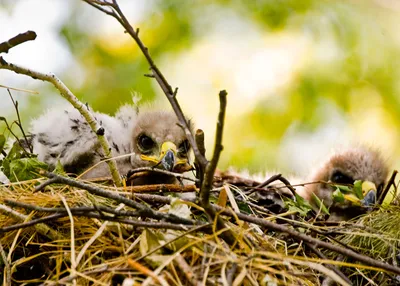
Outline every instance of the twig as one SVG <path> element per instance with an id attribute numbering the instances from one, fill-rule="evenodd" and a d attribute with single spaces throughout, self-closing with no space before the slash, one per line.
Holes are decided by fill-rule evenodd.
<path id="1" fill-rule="evenodd" d="M 52 240 L 64 240 L 65 238 L 57 232 L 45 224 L 41 223 L 34 226 L 37 232 L 51 239 Z M 20 221 L 24 221 L 28 220 L 28 216 L 27 216 L 15 211 L 12 209 L 2 204 L 0 204 L 0 212 L 1 212 L 15 219 Z"/>
<path id="2" fill-rule="evenodd" d="M 171 223 L 165 222 L 151 222 L 136 220 L 126 219 L 89 212 L 90 213 L 75 212 L 73 215 L 77 217 L 81 217 L 94 218 L 103 220 L 116 222 L 124 224 L 132 225 L 136 227 L 152 228 L 159 229 L 185 230 L 184 231 L 188 230 L 187 226 L 180 224 Z M 63 212 L 50 215 L 45 217 L 34 219 L 24 223 L 15 224 L 10 226 L 0 228 L 0 233 L 4 233 L 33 226 L 37 227 L 37 225 L 46 222 L 55 221 L 60 218 L 68 216 L 67 212 Z M 201 224 L 200 227 L 203 228 L 207 224 Z M 207 226 L 204 231 L 208 231 Z M 42 233 L 36 229 L 39 233 L 43 234 Z"/>
<path id="3" fill-rule="evenodd" d="M 112 2 L 103 1 L 83 0 L 85 2 L 99 10 L 115 18 L 123 27 L 128 34 L 133 38 L 145 57 L 156 80 L 165 94 L 177 116 L 179 122 L 183 127 L 187 138 L 192 146 L 195 156 L 204 167 L 208 163 L 206 158 L 200 154 L 199 150 L 192 134 L 188 123 L 177 100 L 173 90 L 171 86 L 156 65 L 149 52 L 148 49 L 141 40 L 138 35 L 138 31 L 133 28 L 121 10 L 117 2 L 113 0 Z M 109 6 L 112 10 L 105 9 L 104 6 Z"/>
<path id="4" fill-rule="evenodd" d="M 157 173 L 164 174 L 176 177 L 177 178 L 186 180 L 196 182 L 196 179 L 191 178 L 183 175 L 184 174 L 172 172 L 160 169 L 158 169 L 150 167 L 141 167 L 129 171 L 127 175 L 128 179 L 129 180 L 132 175 L 143 171 Z"/>
<path id="5" fill-rule="evenodd" d="M 223 90 L 219 92 L 220 108 L 217 123 L 215 141 L 214 149 L 212 158 L 210 162 L 205 166 L 204 176 L 200 190 L 200 204 L 204 209 L 208 217 L 210 222 L 213 222 L 216 218 L 217 222 L 217 230 L 221 230 L 226 228 L 225 224 L 221 217 L 217 216 L 215 210 L 211 205 L 209 200 L 210 194 L 213 184 L 214 175 L 219 159 L 221 153 L 223 149 L 222 142 L 223 131 L 227 101 L 227 92 Z M 235 241 L 235 237 L 233 233 L 229 230 L 222 233 L 222 237 L 229 245 L 233 245 Z"/>
<path id="6" fill-rule="evenodd" d="M 197 129 L 195 135 L 195 140 L 197 145 L 199 149 L 200 154 L 205 157 L 206 150 L 205 147 L 205 141 L 204 134 L 203 130 L 199 129 Z M 201 186 L 203 182 L 202 181 L 204 178 L 204 167 L 198 160 L 196 156 L 195 161 L 195 162 L 194 162 L 196 170 L 196 176 L 197 180 L 196 184 L 199 188 Z"/>
<path id="7" fill-rule="evenodd" d="M 52 178 L 52 179 L 47 180 L 39 185 L 35 187 L 34 193 L 35 192 L 36 192 L 40 191 L 45 188 L 45 187 L 54 183 L 56 183 L 57 179 L 56 178 Z"/>
<path id="8" fill-rule="evenodd" d="M 70 221 L 70 234 L 71 238 L 70 249 L 70 255 L 71 267 L 70 272 L 71 276 L 74 276 L 76 272 L 77 273 L 76 269 L 77 265 L 76 259 L 75 244 L 75 234 L 74 219 L 70 210 L 67 202 L 63 195 L 59 195 L 67 211 L 68 216 Z M 73 285 L 76 285 L 76 281 L 74 278 L 73 283 Z"/>
<path id="9" fill-rule="evenodd" d="M 21 120 L 19 111 L 18 106 L 18 101 L 15 101 L 13 97 L 12 96 L 11 92 L 9 88 L 7 88 L 7 90 L 11 99 L 13 104 L 16 111 L 17 117 L 17 121 L 16 123 L 17 125 L 20 129 L 30 152 L 31 153 L 33 153 L 33 149 L 26 135 L 22 126 L 22 122 Z"/>
<path id="10" fill-rule="evenodd" d="M 322 247 L 336 252 L 352 258 L 359 261 L 371 266 L 378 267 L 385 270 L 398 274 L 400 274 L 400 268 L 383 262 L 361 254 L 356 253 L 353 251 L 340 246 L 337 246 L 317 239 L 299 232 L 293 229 L 287 227 L 283 225 L 277 224 L 263 219 L 242 214 L 243 213 L 235 213 L 231 210 L 225 210 L 220 214 L 225 214 L 230 213 L 231 217 L 237 216 L 239 219 L 265 227 L 268 229 L 289 234 L 291 236 L 295 239 L 301 241 L 312 244 L 316 247 Z M 213 206 L 217 210 L 221 210 L 221 207 Z"/>
<path id="11" fill-rule="evenodd" d="M 279 180 L 282 176 L 281 174 L 277 174 L 272 176 L 271 177 L 262 183 L 254 187 L 255 188 L 262 188 L 277 180 Z"/>
<path id="12" fill-rule="evenodd" d="M 182 186 L 175 184 L 156 184 L 154 185 L 130 186 L 130 187 L 119 188 L 117 189 L 123 190 L 130 191 L 133 193 L 141 193 L 148 192 L 146 193 L 155 192 L 177 192 L 181 193 L 188 192 L 197 192 L 198 190 L 195 185 L 186 185 Z"/>
<path id="13" fill-rule="evenodd" d="M 23 148 L 23 145 L 19 139 L 19 138 L 12 130 L 12 123 L 11 126 L 10 126 L 5 118 L 0 116 L 0 121 L 1 121 L 5 122 L 7 130 L 11 133 L 18 143 L 19 145 L 22 149 L 27 157 L 30 157 L 31 155 L 30 153 L 25 150 L 25 148 Z M 0 59 L 1 61 L 1 56 Z"/>
<path id="14" fill-rule="evenodd" d="M 98 237 L 100 237 L 107 226 L 109 222 L 110 221 L 105 221 L 96 232 L 85 244 L 80 251 L 76 259 L 76 266 L 78 265 L 85 254 L 88 248 L 95 242 Z M 124 206 L 124 204 L 120 204 L 117 208 L 116 211 L 117 211 L 121 210 Z M 72 275 L 72 274 L 73 273 L 69 274 Z"/>
<path id="15" fill-rule="evenodd" d="M 377 201 L 377 205 L 381 205 L 383 202 L 392 185 L 395 185 L 395 179 L 398 172 L 397 170 L 394 170 L 388 182 L 385 187 L 385 188 L 380 195 Z"/>
<path id="16" fill-rule="evenodd" d="M 60 79 L 53 74 L 46 74 L 35 71 L 10 63 L 6 62 L 3 57 L 0 57 L 0 69 L 5 69 L 13 71 L 18 74 L 22 74 L 30 77 L 34 79 L 38 79 L 44 81 L 46 81 L 53 84 L 63 97 L 69 101 L 81 114 L 85 119 L 93 131 L 96 135 L 103 150 L 106 161 L 110 169 L 111 174 L 114 182 L 116 186 L 121 186 L 122 184 L 121 178 L 117 168 L 115 160 L 111 159 L 111 148 L 106 138 L 103 134 L 96 132 L 101 128 L 102 128 L 93 115 L 85 105 L 77 99 L 77 98 Z"/>
<path id="17" fill-rule="evenodd" d="M 113 17 L 124 27 L 126 31 L 134 40 L 142 52 L 149 64 L 152 72 L 154 76 L 170 103 L 192 147 L 197 161 L 204 171 L 204 178 L 201 185 L 200 194 L 201 205 L 205 210 L 211 221 L 215 219 L 216 215 L 214 211 L 210 206 L 209 199 L 209 194 L 212 187 L 212 183 L 215 171 L 222 149 L 222 137 L 226 107 L 226 100 L 227 92 L 224 90 L 219 93 L 220 105 L 220 110 L 218 118 L 214 153 L 210 163 L 199 149 L 196 140 L 191 132 L 189 124 L 184 115 L 176 97 L 177 89 L 174 91 L 162 73 L 158 68 L 149 53 L 148 49 L 139 38 L 138 31 L 133 28 L 121 10 L 116 0 L 112 0 L 112 2 L 92 0 L 82 0 L 105 13 Z M 223 232 L 224 239 L 229 245 L 235 241 L 231 232 Z M 217 225 L 218 229 L 224 229 L 225 227 L 223 220 L 217 217 Z M 103 7 L 110 7 L 110 10 Z"/>
<path id="18" fill-rule="evenodd" d="M 135 211 L 124 211 L 111 208 L 106 206 L 100 205 L 96 205 L 93 207 L 84 206 L 82 207 L 70 207 L 69 209 L 73 214 L 78 213 L 92 212 L 97 211 L 101 211 L 113 214 L 119 216 L 131 216 L 136 217 L 140 216 L 140 213 Z M 54 212 L 61 213 L 68 211 L 64 208 L 56 207 L 52 208 L 46 207 L 41 207 L 25 203 L 6 199 L 5 202 L 10 205 L 24 208 L 29 210 L 33 210 L 41 212 L 54 213 Z"/>
<path id="19" fill-rule="evenodd" d="M 345 281 L 350 285 L 352 285 L 352 283 L 348 277 L 339 270 L 339 268 L 334 265 L 332 265 L 324 263 L 324 266 L 333 271 Z M 319 250 L 316 247 L 310 243 L 306 243 L 306 244 L 316 255 L 322 259 L 327 260 L 329 259 Z"/>
<path id="20" fill-rule="evenodd" d="M 1 260 L 2 260 L 4 265 L 5 271 L 3 272 L 5 276 L 6 285 L 12 285 L 11 282 L 11 277 L 12 273 L 11 272 L 11 268 L 9 262 L 8 262 L 6 254 L 2 245 L 0 241 L 0 252 Z"/>
<path id="21" fill-rule="evenodd" d="M 134 201 L 126 198 L 114 192 L 107 191 L 98 187 L 93 186 L 83 183 L 74 180 L 66 177 L 60 176 L 56 174 L 49 172 L 45 172 L 46 176 L 50 178 L 57 178 L 56 182 L 61 183 L 72 186 L 87 190 L 89 193 L 108 198 L 112 199 L 120 203 L 124 203 L 126 205 L 136 209 L 139 211 L 141 216 L 149 218 L 157 219 L 162 220 L 160 219 L 166 220 L 172 222 L 185 224 L 192 225 L 196 223 L 189 219 L 182 218 L 172 214 L 167 214 L 160 212 L 154 210 L 144 205 Z"/>
<path id="22" fill-rule="evenodd" d="M 21 33 L 5 42 L 0 43 L 0 53 L 8 53 L 9 49 L 10 49 L 16 46 L 25 42 L 35 40 L 37 35 L 36 34 L 34 31 L 28 31 L 24 33 Z"/>

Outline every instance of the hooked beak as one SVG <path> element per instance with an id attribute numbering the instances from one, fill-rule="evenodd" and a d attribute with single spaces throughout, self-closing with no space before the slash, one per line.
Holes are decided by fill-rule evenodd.
<path id="1" fill-rule="evenodd" d="M 377 198 L 377 192 L 375 184 L 369 181 L 364 181 L 362 184 L 362 198 L 360 198 L 353 194 L 345 194 L 344 196 L 345 200 L 352 202 L 354 204 L 364 207 L 369 207 L 373 206 L 376 202 Z"/>
<path id="2" fill-rule="evenodd" d="M 154 167 L 155 166 L 159 166 L 159 165 L 165 170 L 169 171 L 173 171 L 174 169 L 177 165 L 188 164 L 188 163 L 187 159 L 179 159 L 177 156 L 177 148 L 175 144 L 169 141 L 165 141 L 161 146 L 160 153 L 159 151 L 159 156 L 150 156 L 142 154 L 141 157 L 144 160 L 149 161 L 155 163 Z"/>

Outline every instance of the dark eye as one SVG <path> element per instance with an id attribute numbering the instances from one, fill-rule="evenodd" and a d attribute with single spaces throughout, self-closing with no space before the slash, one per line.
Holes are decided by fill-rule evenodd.
<path id="1" fill-rule="evenodd" d="M 181 144 L 179 144 L 178 148 L 178 152 L 179 156 L 184 157 L 186 157 L 188 152 L 190 148 L 189 141 L 187 140 L 183 140 Z"/>
<path id="2" fill-rule="evenodd" d="M 331 179 L 331 180 L 333 183 L 342 184 L 352 184 L 354 183 L 354 179 L 349 176 L 348 176 L 340 171 L 336 171 L 332 174 Z"/>
<path id="3" fill-rule="evenodd" d="M 155 142 L 148 136 L 144 134 L 143 134 L 139 136 L 138 141 L 138 146 L 141 150 L 143 152 L 148 152 L 152 150 L 155 145 Z"/>

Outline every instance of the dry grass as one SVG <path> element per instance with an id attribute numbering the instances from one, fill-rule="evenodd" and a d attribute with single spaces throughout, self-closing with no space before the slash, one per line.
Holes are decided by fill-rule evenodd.
<path id="1" fill-rule="evenodd" d="M 9 200 L 47 208 L 66 208 L 68 212 L 63 217 L 32 226 L 0 233 L 1 271 L 4 286 L 11 278 L 13 285 L 31 283 L 49 285 L 119 285 L 125 278 L 127 285 L 320 285 L 326 277 L 342 285 L 349 285 L 326 265 L 336 265 L 356 284 L 376 283 L 380 285 L 396 282 L 394 275 L 369 266 L 362 265 L 331 252 L 325 252 L 326 260 L 321 259 L 302 242 L 297 241 L 285 234 L 269 231 L 258 226 L 231 218 L 227 223 L 236 235 L 236 245 L 228 245 L 214 232 L 205 232 L 196 227 L 186 231 L 135 226 L 120 222 L 113 222 L 73 214 L 73 207 L 92 206 L 104 206 L 121 210 L 133 210 L 112 200 L 90 194 L 82 189 L 61 185 L 51 185 L 40 191 L 35 191 L 39 179 L 0 187 L 0 204 L 10 208 L 22 215 L 25 221 L 51 215 L 42 211 L 33 211 L 20 207 L 10 207 Z M 298 224 L 297 229 L 327 241 L 327 237 L 315 233 L 330 232 L 332 236 L 360 252 L 381 260 L 396 264 L 398 252 L 400 214 L 398 206 L 391 206 L 367 215 L 354 222 L 341 225 L 329 226 L 296 220 Z M 182 216 L 189 216 L 198 221 L 206 221 L 201 209 L 193 203 L 178 200 L 172 207 L 153 202 L 148 205 L 163 212 L 173 211 Z M 1 229 L 23 222 L 4 207 L 0 214 L 0 225 Z M 291 223 L 290 215 L 280 214 L 280 223 Z M 259 213 L 253 210 L 257 216 L 276 221 L 278 217 Z M 146 218 L 124 217 L 131 220 L 154 221 Z"/>

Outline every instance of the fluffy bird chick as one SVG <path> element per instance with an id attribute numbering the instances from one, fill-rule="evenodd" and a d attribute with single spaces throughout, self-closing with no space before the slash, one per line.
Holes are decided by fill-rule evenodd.
<path id="1" fill-rule="evenodd" d="M 170 171 L 183 171 L 188 169 L 188 156 L 190 147 L 183 131 L 178 125 L 178 120 L 174 112 L 160 111 L 147 111 L 139 112 L 134 106 L 126 105 L 121 108 L 114 117 L 99 113 L 93 113 L 100 126 L 104 128 L 105 135 L 111 147 L 111 152 L 113 157 L 123 156 L 116 159 L 118 169 L 121 175 L 126 175 L 131 169 L 140 167 L 153 166 Z M 64 110 L 55 109 L 51 110 L 32 122 L 31 132 L 33 136 L 32 144 L 34 151 L 38 155 L 38 159 L 48 164 L 54 168 L 59 160 L 67 172 L 78 173 L 98 163 L 105 157 L 95 134 L 80 113 L 75 108 L 68 108 Z M 93 178 L 110 176 L 107 164 L 101 163 L 85 174 L 82 178 Z M 154 176 L 145 181 L 133 183 L 156 183 L 160 181 L 164 183 L 171 182 L 165 179 Z"/>
<path id="2" fill-rule="evenodd" d="M 308 181 L 322 181 L 327 183 L 324 183 L 307 185 L 303 188 L 297 188 L 299 195 L 313 203 L 312 194 L 318 196 L 329 209 L 331 215 L 329 220 L 346 220 L 352 218 L 365 212 L 367 207 L 375 204 L 377 197 L 384 187 L 388 174 L 388 166 L 379 151 L 369 148 L 361 146 L 341 151 L 335 153 L 314 172 Z M 343 185 L 351 185 L 357 180 L 364 181 L 362 186 L 364 199 L 359 199 L 351 193 L 344 196 L 345 201 L 340 203 L 333 200 L 333 193 L 337 188 L 332 184 Z"/>

